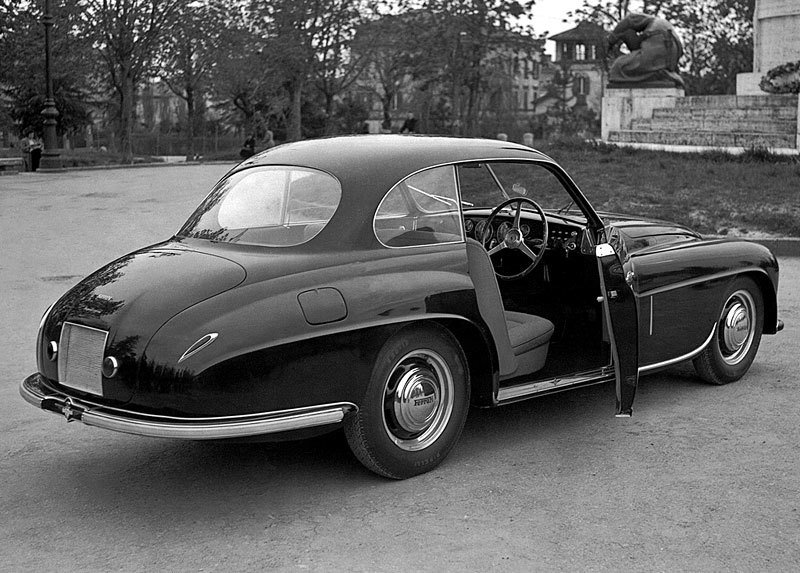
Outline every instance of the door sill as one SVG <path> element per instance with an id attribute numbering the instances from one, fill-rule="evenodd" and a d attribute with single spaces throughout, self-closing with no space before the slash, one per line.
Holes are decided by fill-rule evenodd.
<path id="1" fill-rule="evenodd" d="M 591 385 L 615 380 L 614 369 L 607 367 L 596 370 L 542 380 L 541 379 L 507 386 L 500 388 L 497 395 L 497 404 L 500 405 L 518 401 L 535 396 L 553 393 L 572 388 Z"/>

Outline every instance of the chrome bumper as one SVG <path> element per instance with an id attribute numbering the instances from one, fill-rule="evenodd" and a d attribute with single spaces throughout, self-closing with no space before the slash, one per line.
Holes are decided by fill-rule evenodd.
<path id="1" fill-rule="evenodd" d="M 151 415 L 95 404 L 69 396 L 48 386 L 42 376 L 37 373 L 26 378 L 20 385 L 20 393 L 23 399 L 37 407 L 64 416 L 67 422 L 78 420 L 88 425 L 115 431 L 152 437 L 175 438 L 198 440 L 231 438 L 278 433 L 339 423 L 347 413 L 358 409 L 353 403 L 345 402 L 262 413 L 237 416 L 193 418 Z"/>

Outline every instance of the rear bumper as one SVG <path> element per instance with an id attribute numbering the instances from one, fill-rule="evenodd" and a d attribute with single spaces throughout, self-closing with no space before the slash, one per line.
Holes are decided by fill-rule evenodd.
<path id="1" fill-rule="evenodd" d="M 70 396 L 47 385 L 45 379 L 37 373 L 26 378 L 20 385 L 20 395 L 29 403 L 37 407 L 62 416 L 69 422 L 76 420 L 88 425 L 115 431 L 145 436 L 199 440 L 232 438 L 279 433 L 340 423 L 346 414 L 358 408 L 352 403 L 344 402 L 262 413 L 237 416 L 190 418 L 144 414 L 92 403 Z"/>

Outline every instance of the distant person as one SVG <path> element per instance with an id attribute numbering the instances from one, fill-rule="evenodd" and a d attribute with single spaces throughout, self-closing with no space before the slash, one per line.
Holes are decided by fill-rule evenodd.
<path id="1" fill-rule="evenodd" d="M 253 134 L 249 134 L 243 145 L 240 151 L 240 157 L 243 159 L 249 158 L 255 154 L 255 138 Z"/>
<path id="2" fill-rule="evenodd" d="M 413 113 L 408 113 L 408 114 L 401 128 L 400 133 L 415 133 L 417 126 L 417 119 L 415 118 Z"/>
<path id="3" fill-rule="evenodd" d="M 274 140 L 274 135 L 272 131 L 268 129 L 266 130 L 265 141 L 265 148 L 268 149 L 273 147 L 277 144 Z"/>
<path id="4" fill-rule="evenodd" d="M 38 169 L 43 148 L 43 144 L 41 139 L 37 137 L 33 131 L 30 131 L 26 137 L 22 140 L 21 147 L 26 165 L 26 171 L 35 171 Z"/>

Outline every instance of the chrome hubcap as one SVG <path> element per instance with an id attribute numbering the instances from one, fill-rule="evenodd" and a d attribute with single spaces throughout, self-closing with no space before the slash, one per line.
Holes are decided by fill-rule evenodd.
<path id="1" fill-rule="evenodd" d="M 734 365 L 741 361 L 750 349 L 754 336 L 755 314 L 755 304 L 751 295 L 746 291 L 741 290 L 734 293 L 730 296 L 723 309 L 720 322 L 721 332 L 721 352 L 723 360 L 729 364 Z"/>
<path id="2" fill-rule="evenodd" d="M 387 434 L 393 442 L 401 448 L 408 451 L 417 451 L 425 448 L 435 442 L 447 426 L 453 407 L 453 379 L 448 365 L 438 353 L 425 349 L 409 353 L 399 361 L 388 378 L 384 394 L 383 421 Z"/>

